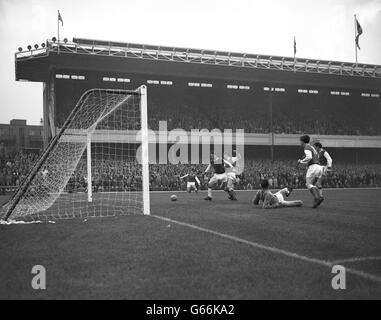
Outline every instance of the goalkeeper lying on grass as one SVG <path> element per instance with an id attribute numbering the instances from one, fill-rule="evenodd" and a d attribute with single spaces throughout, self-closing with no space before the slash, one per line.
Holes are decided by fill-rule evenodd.
<path id="1" fill-rule="evenodd" d="M 258 205 L 262 200 L 262 208 L 267 209 L 285 207 L 299 207 L 303 205 L 303 202 L 300 200 L 288 201 L 284 200 L 284 197 L 288 197 L 292 192 L 292 188 L 285 188 L 275 193 L 275 194 L 270 191 L 269 186 L 269 181 L 266 179 L 261 181 L 261 186 L 262 190 L 258 191 L 256 195 L 252 201 L 254 205 Z"/>

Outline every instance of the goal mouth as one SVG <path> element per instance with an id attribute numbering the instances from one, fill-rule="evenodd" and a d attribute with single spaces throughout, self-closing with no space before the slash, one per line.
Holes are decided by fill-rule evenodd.
<path id="1" fill-rule="evenodd" d="M 0 218 L 4 220 L 42 221 L 64 219 L 149 213 L 148 142 L 147 111 L 147 95 L 145 85 L 134 91 L 110 89 L 92 89 L 85 92 L 81 97 L 56 136 L 52 139 L 12 198 L 0 210 Z M 140 132 L 140 141 L 128 139 L 132 133 Z M 137 162 L 137 152 L 143 161 Z"/>

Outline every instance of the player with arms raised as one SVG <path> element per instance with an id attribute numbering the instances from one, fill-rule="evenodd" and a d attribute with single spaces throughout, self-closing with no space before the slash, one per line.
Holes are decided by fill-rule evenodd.
<path id="1" fill-rule="evenodd" d="M 298 164 L 307 165 L 306 180 L 306 187 L 311 193 L 314 198 L 313 208 L 317 208 L 325 199 L 320 195 L 318 187 L 317 188 L 316 183 L 323 173 L 323 167 L 319 163 L 319 155 L 315 148 L 310 143 L 310 138 L 308 135 L 300 136 L 300 143 L 304 150 L 304 158 L 298 160 Z"/>
<path id="2" fill-rule="evenodd" d="M 317 180 L 316 186 L 318 187 L 320 196 L 323 197 L 323 191 L 322 187 L 323 183 L 327 176 L 332 170 L 332 165 L 333 161 L 329 153 L 323 148 L 321 143 L 319 142 L 315 142 L 314 145 L 318 153 L 319 157 L 319 164 L 324 167 L 323 168 L 323 173 L 321 177 Z"/>
<path id="3" fill-rule="evenodd" d="M 192 169 L 189 174 L 183 175 L 185 176 L 180 177 L 181 180 L 186 179 L 187 185 L 187 191 L 190 193 L 193 189 L 197 194 L 198 190 L 198 186 L 200 185 L 200 181 L 196 174 L 194 173 L 196 172 Z"/>
<path id="4" fill-rule="evenodd" d="M 210 157 L 211 158 L 210 163 L 204 173 L 208 173 L 213 167 L 214 172 L 213 176 L 211 178 L 208 183 L 208 194 L 205 200 L 212 200 L 212 189 L 216 189 L 221 187 L 223 183 L 226 183 L 227 179 L 227 178 L 223 161 L 224 160 L 217 157 L 217 156 L 212 153 Z"/>
<path id="5" fill-rule="evenodd" d="M 231 157 L 227 152 L 224 156 L 224 163 L 226 174 L 227 181 L 227 185 L 225 190 L 229 195 L 229 199 L 235 201 L 237 200 L 235 191 L 234 190 L 234 185 L 236 182 L 236 167 L 237 163 L 241 158 L 240 154 L 237 154 L 236 150 L 233 150 L 232 155 Z"/>

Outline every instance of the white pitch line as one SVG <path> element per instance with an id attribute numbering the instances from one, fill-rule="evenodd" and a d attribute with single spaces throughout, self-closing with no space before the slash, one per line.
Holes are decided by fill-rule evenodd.
<path id="1" fill-rule="evenodd" d="M 271 252 L 307 262 L 331 268 L 338 263 L 329 261 L 313 258 L 302 255 L 285 250 L 274 247 L 269 246 L 255 242 L 243 239 L 216 231 L 191 224 L 175 220 L 161 216 L 153 215 L 149 215 L 155 218 L 161 220 L 179 225 L 200 231 L 233 241 L 244 244 Z M 358 270 L 350 268 L 345 268 L 346 272 L 356 275 L 365 279 L 380 283 L 381 283 L 381 277 Z"/>
<path id="2" fill-rule="evenodd" d="M 365 261 L 377 260 L 381 260 L 381 256 L 370 256 L 366 257 L 356 257 L 344 259 L 336 260 L 333 263 L 337 264 L 344 263 L 358 262 Z"/>

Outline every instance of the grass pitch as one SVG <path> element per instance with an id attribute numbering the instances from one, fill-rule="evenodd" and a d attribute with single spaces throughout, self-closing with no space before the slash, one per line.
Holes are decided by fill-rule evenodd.
<path id="1" fill-rule="evenodd" d="M 205 193 L 177 193 L 178 201 L 170 202 L 170 193 L 151 193 L 151 216 L 136 215 L 104 218 L 64 220 L 54 224 L 0 225 L 0 299 L 356 299 L 381 299 L 381 189 L 353 190 L 325 190 L 326 200 L 318 209 L 311 209 L 312 199 L 307 191 L 294 191 L 291 198 L 305 201 L 305 207 L 264 210 L 251 205 L 252 192 L 238 192 L 239 202 L 228 201 L 224 192 L 216 192 L 212 202 L 204 201 Z M 346 290 L 332 290 L 331 281 L 334 276 L 331 272 L 333 264 L 344 265 L 346 269 Z M 43 265 L 46 269 L 47 289 L 36 291 L 31 286 L 33 265 Z"/>

